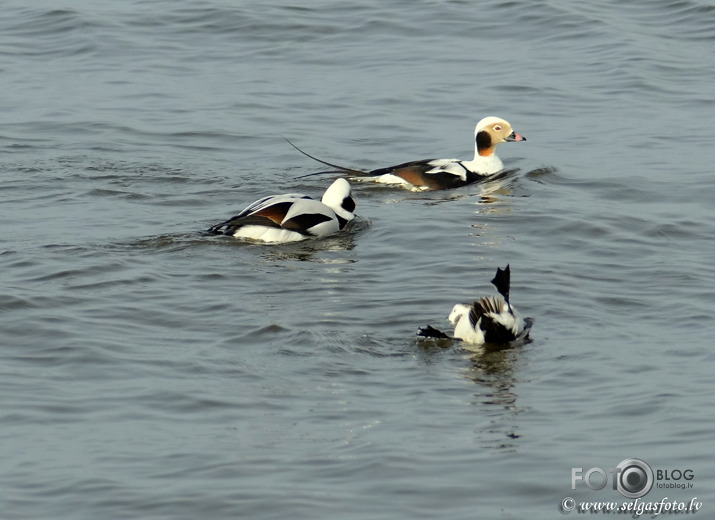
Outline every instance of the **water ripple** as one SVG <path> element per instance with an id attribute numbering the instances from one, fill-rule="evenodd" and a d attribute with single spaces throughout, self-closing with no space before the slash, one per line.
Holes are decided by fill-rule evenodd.
<path id="1" fill-rule="evenodd" d="M 626 456 L 640 456 L 657 467 L 690 466 L 706 475 L 713 458 L 692 449 L 711 441 L 711 320 L 715 295 L 712 162 L 706 116 L 712 107 L 712 5 L 698 0 L 580 3 L 561 1 L 412 2 L 397 0 L 350 3 L 320 0 L 308 4 L 206 1 L 67 2 L 10 2 L 0 20 L 3 89 L 0 134 L 0 197 L 3 207 L 0 259 L 0 365 L 3 514 L 9 518 L 396 518 L 553 518 L 555 491 L 567 494 L 569 469 L 586 464 L 607 467 Z M 325 159 L 367 169 L 425 157 L 467 157 L 473 152 L 473 123 L 490 113 L 507 117 L 530 141 L 499 148 L 508 170 L 503 178 L 446 192 L 417 193 L 366 184 L 353 186 L 360 217 L 347 232 L 321 240 L 272 247 L 202 234 L 207 227 L 266 194 L 286 192 L 322 193 L 330 177 L 299 178 L 317 167 L 281 141 L 283 134 Z M 418 342 L 416 328 L 430 323 L 446 330 L 452 305 L 491 293 L 495 266 L 512 267 L 512 302 L 535 320 L 532 342 L 512 349 L 473 351 L 448 342 Z M 712 502 L 713 492 L 698 484 L 697 494 Z"/>

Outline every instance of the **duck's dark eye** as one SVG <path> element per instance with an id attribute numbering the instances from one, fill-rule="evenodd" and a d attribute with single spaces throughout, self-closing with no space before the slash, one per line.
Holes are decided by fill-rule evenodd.
<path id="1" fill-rule="evenodd" d="M 495 131 L 499 131 L 503 128 L 499 125 L 495 125 L 494 128 Z"/>

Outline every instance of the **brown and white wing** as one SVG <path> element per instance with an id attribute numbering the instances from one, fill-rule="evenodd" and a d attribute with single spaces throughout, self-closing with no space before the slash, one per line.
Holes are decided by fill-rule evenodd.
<path id="1" fill-rule="evenodd" d="M 370 176 L 393 175 L 402 179 L 416 187 L 438 190 L 459 187 L 474 181 L 470 171 L 457 159 L 426 159 L 404 163 L 390 167 L 377 169 L 369 172 Z"/>
<path id="2" fill-rule="evenodd" d="M 233 235 L 238 228 L 248 225 L 258 225 L 262 226 L 280 228 L 283 221 L 295 203 L 301 200 L 310 198 L 299 194 L 287 194 L 274 196 L 266 197 L 255 202 L 250 205 L 233 217 L 224 222 L 211 227 L 207 232 L 211 234 L 220 234 Z"/>

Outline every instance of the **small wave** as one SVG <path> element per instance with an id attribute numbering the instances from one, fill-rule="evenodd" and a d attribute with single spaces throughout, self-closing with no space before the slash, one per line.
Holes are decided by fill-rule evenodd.
<path id="1" fill-rule="evenodd" d="M 12 13 L 6 12 L 3 17 L 4 22 L 0 22 L 0 30 L 3 54 L 8 56 L 41 57 L 77 56 L 92 53 L 97 50 L 101 34 L 106 30 L 107 26 L 97 18 L 93 18 L 89 13 L 68 9 L 55 9 L 45 10 L 34 8 L 24 8 Z"/>

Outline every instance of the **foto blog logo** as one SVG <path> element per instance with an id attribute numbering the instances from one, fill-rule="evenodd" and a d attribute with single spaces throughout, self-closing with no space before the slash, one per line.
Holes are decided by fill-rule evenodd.
<path id="1" fill-rule="evenodd" d="M 591 468 L 584 472 L 583 468 L 572 468 L 571 479 L 571 489 L 575 491 L 577 483 L 582 482 L 591 490 L 600 490 L 605 488 L 611 475 L 613 490 L 617 490 L 624 498 L 635 499 L 645 496 L 653 487 L 655 480 L 654 470 L 643 459 L 629 458 L 622 461 L 614 468 L 606 470 L 596 467 Z M 693 478 L 692 470 L 680 471 L 676 470 L 679 477 L 689 480 Z M 664 474 L 669 481 L 668 471 L 657 470 L 658 479 L 662 479 Z M 675 474 L 671 469 L 670 475 Z"/>

